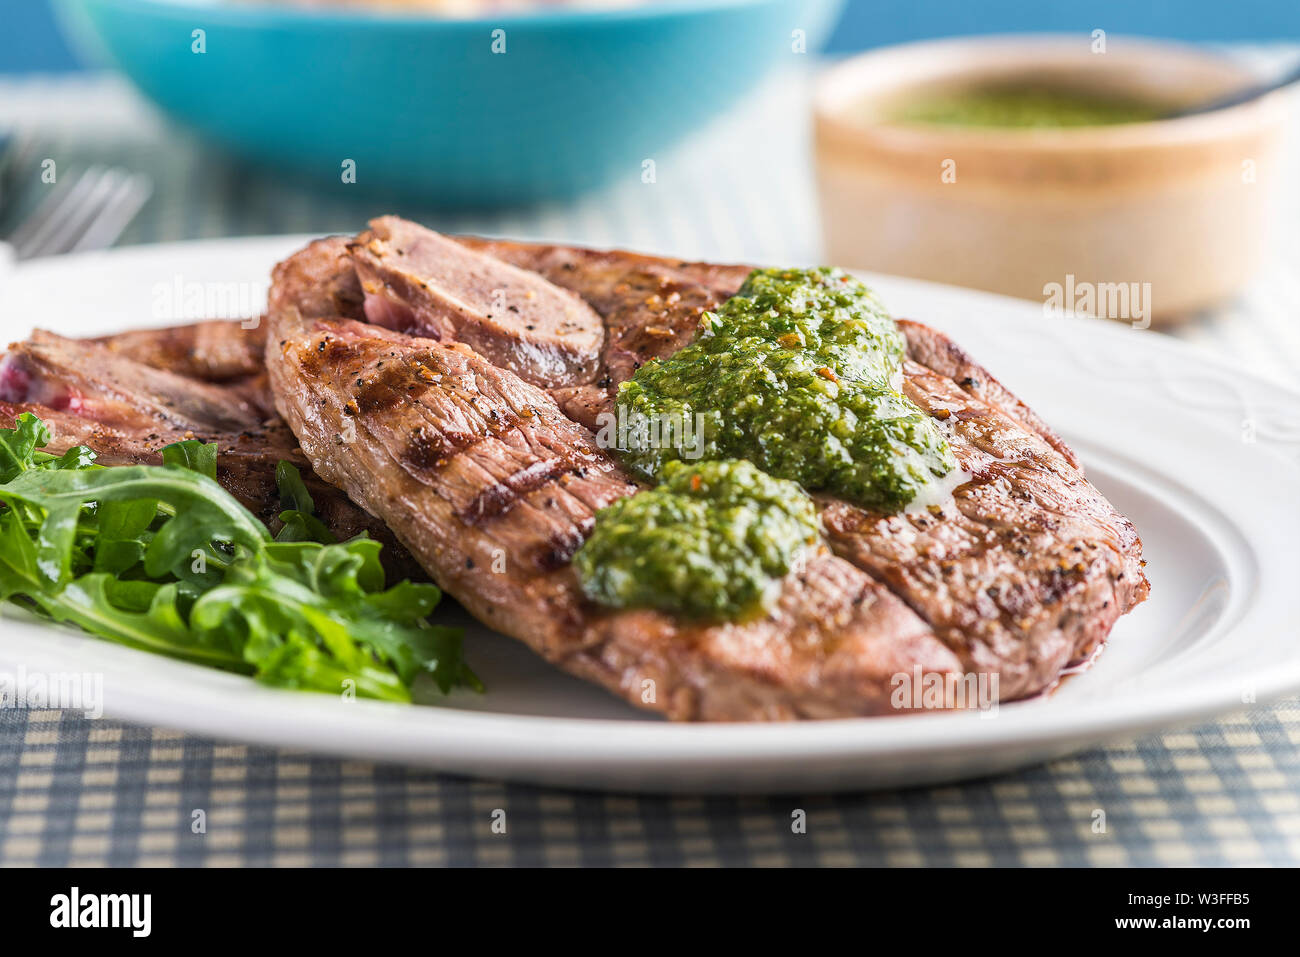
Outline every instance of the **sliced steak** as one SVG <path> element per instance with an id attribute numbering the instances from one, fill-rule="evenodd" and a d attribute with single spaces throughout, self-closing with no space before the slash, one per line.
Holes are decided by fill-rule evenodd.
<path id="1" fill-rule="evenodd" d="M 181 376 L 187 380 L 217 384 L 237 402 L 254 409 L 262 419 L 278 418 L 265 373 L 265 323 L 261 316 L 243 320 L 213 320 L 153 329 L 132 330 L 87 341 L 100 345 L 115 356 Z"/>
<path id="2" fill-rule="evenodd" d="M 360 235 L 349 250 L 365 296 L 365 314 L 370 321 L 386 327 L 437 340 L 464 342 L 500 367 L 512 370 L 526 381 L 546 387 L 572 386 L 591 380 L 599 360 L 604 331 L 601 319 L 581 298 L 541 279 L 536 273 L 514 267 L 494 257 L 484 255 L 417 224 L 393 216 L 372 220 L 370 230 Z"/>
<path id="3" fill-rule="evenodd" d="M 947 427 L 954 452 L 969 478 L 946 504 L 900 515 L 877 515 L 830 498 L 820 501 L 831 550 L 892 592 L 941 640 L 965 673 L 997 673 L 1003 701 L 1026 696 L 1052 686 L 1065 666 L 1090 655 L 1105 638 L 1117 617 L 1147 596 L 1140 542 L 1133 527 L 1086 481 L 1074 452 L 1030 409 L 944 335 L 921 324 L 899 322 L 908 341 L 905 392 Z M 464 238 L 458 244 L 524 269 L 582 296 L 602 318 L 607 328 L 599 365 L 591 382 L 550 390 L 567 417 L 589 427 L 611 404 L 616 389 L 647 359 L 671 354 L 692 339 L 701 313 L 736 293 L 749 267 L 700 264 L 622 253 Z M 293 280 L 321 267 L 288 261 L 271 295 L 297 323 L 296 300 L 307 314 L 323 317 L 309 289 L 295 288 Z M 366 474 L 384 476 L 388 451 L 352 460 L 350 483 L 364 483 Z M 315 373 L 290 364 L 291 373 L 273 385 L 279 402 L 299 402 L 293 391 Z M 667 621 L 662 615 L 588 610 L 584 622 Z M 488 587 L 469 569 L 449 590 L 463 598 Z M 503 629 L 539 646 L 530 635 L 532 610 L 523 605 L 522 618 Z M 409 536 L 427 534 L 439 549 L 450 531 L 424 531 L 412 520 Z M 435 567 L 417 547 L 417 554 L 437 578 L 456 570 Z M 779 680 L 769 690 L 768 704 L 789 691 Z M 377 503 L 377 512 L 408 527 L 406 513 L 394 516 Z M 790 714 L 831 713 L 793 704 Z M 334 255 L 335 271 L 345 277 L 349 268 Z M 483 619 L 501 628 L 493 612 L 481 609 Z"/>
<path id="4" fill-rule="evenodd" d="M 278 264 L 274 269 L 269 308 L 274 308 L 276 297 L 289 297 L 297 309 L 307 316 L 342 316 L 357 319 L 364 317 L 364 295 L 348 250 L 354 241 L 351 237 L 333 236 L 314 241 L 298 253 Z"/>
<path id="5" fill-rule="evenodd" d="M 942 509 L 894 516 L 875 515 L 842 502 L 823 500 L 823 518 L 833 550 L 887 584 L 933 627 L 971 673 L 999 672 L 1000 693 L 1008 700 L 1035 693 L 1053 684 L 1065 666 L 1089 657 L 1109 632 L 1115 620 L 1145 598 L 1149 587 L 1141 569 L 1141 544 L 1134 528 L 1084 477 L 1077 456 L 1043 420 L 949 338 L 919 322 L 899 321 L 908 343 L 905 391 L 919 406 L 952 426 L 951 442 L 961 467 L 972 477 Z M 738 291 L 750 267 L 697 264 L 630 254 L 479 240 L 460 240 L 584 294 L 609 324 L 609 344 L 599 381 L 605 386 L 587 402 L 556 394 L 566 412 L 587 425 L 612 405 L 613 392 L 647 359 L 670 354 L 693 338 L 699 315 Z M 611 352 L 615 342 L 635 347 Z"/>
<path id="6" fill-rule="evenodd" d="M 0 361 L 0 424 L 7 428 L 21 412 L 36 414 L 53 432 L 49 450 L 57 453 L 79 444 L 95 449 L 102 464 L 159 464 L 163 446 L 189 438 L 218 443 L 217 479 L 233 496 L 274 531 L 279 528 L 278 515 L 283 509 L 274 475 L 281 459 L 298 466 L 322 521 L 343 541 L 363 532 L 386 544 L 383 560 L 390 576 L 424 578 L 423 571 L 397 542 L 385 524 L 357 507 L 340 490 L 316 478 L 289 428 L 276 416 L 267 420 L 241 396 L 240 386 L 223 386 L 191 379 L 135 361 L 127 355 L 137 349 L 159 362 L 163 354 L 149 346 L 149 337 L 135 336 L 119 344 L 113 336 L 106 342 L 68 339 L 38 330 L 25 342 L 13 344 Z"/>
<path id="7" fill-rule="evenodd" d="M 237 382 L 258 376 L 264 372 L 265 328 L 259 317 L 251 317 L 247 320 L 211 320 L 154 329 L 133 330 L 90 340 L 105 347 L 110 353 L 191 379 L 217 383 Z"/>
<path id="8" fill-rule="evenodd" d="M 566 246 L 541 245 L 458 237 L 456 242 L 521 268 L 535 272 L 554 284 L 580 295 L 603 318 L 606 334 L 599 367 L 589 383 L 551 390 L 565 414 L 591 428 L 596 428 L 598 416 L 611 408 L 618 384 L 627 379 L 646 361 L 671 355 L 692 340 L 703 312 L 715 308 L 739 289 L 751 267 L 685 262 L 620 251 L 602 251 Z"/>
<path id="9" fill-rule="evenodd" d="M 591 338 L 596 353 L 583 361 L 583 373 L 559 382 L 524 371 L 522 378 L 549 389 L 565 414 L 590 428 L 597 427 L 597 416 L 610 408 L 616 387 L 647 360 L 672 354 L 692 339 L 702 313 L 733 295 L 750 271 L 749 267 L 686 262 L 630 253 L 462 237 L 446 238 L 417 225 L 389 216 L 376 221 L 388 236 L 414 231 L 422 259 L 458 246 L 472 252 L 481 269 L 499 269 L 502 263 L 517 267 L 509 273 L 512 283 L 520 271 L 532 278 L 529 288 L 556 286 L 579 297 L 597 316 L 604 330 Z M 339 236 L 317 241 L 277 267 L 270 305 L 291 303 L 305 317 L 368 318 L 383 326 L 448 341 L 464 341 L 496 364 L 514 368 L 496 358 L 503 350 L 525 356 L 521 334 L 533 335 L 545 328 L 513 311 L 489 329 L 498 344 L 484 346 L 481 339 L 464 337 L 454 322 L 439 318 L 421 320 L 429 293 L 419 287 L 420 275 L 388 251 L 390 243 L 373 236 L 373 230 L 350 243 Z M 362 294 L 358 271 L 367 276 L 366 317 L 360 304 Z M 529 302 L 527 291 L 507 299 L 507 303 Z M 554 302 L 554 288 L 538 301 Z M 397 263 L 402 269 L 380 269 Z"/>
<path id="10" fill-rule="evenodd" d="M 485 624 L 522 640 L 556 665 L 603 685 L 633 703 L 678 719 L 749 720 L 862 715 L 889 712 L 892 676 L 918 668 L 937 675 L 955 675 L 959 662 L 914 612 L 866 574 L 823 550 L 786 579 L 777 605 L 765 619 L 743 624 L 700 625 L 652 611 L 613 611 L 585 600 L 569 561 L 592 528 L 596 510 L 637 489 L 587 430 L 562 414 L 549 395 L 462 345 L 415 338 L 351 320 L 307 319 L 289 307 L 271 309 L 267 367 L 280 408 L 318 472 L 388 522 L 439 584 Z"/>
<path id="11" fill-rule="evenodd" d="M 258 427 L 264 417 L 260 410 L 229 390 L 134 361 L 101 344 L 85 340 L 69 339 L 37 329 L 27 341 L 12 344 L 0 364 L 0 400 L 35 402 L 111 425 L 119 418 L 134 423 L 143 412 L 163 430 L 235 432 Z"/>

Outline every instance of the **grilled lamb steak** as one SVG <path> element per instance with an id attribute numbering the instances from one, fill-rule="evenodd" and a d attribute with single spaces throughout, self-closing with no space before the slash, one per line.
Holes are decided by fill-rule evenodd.
<path id="1" fill-rule="evenodd" d="M 874 714 L 889 710 L 890 676 L 918 665 L 933 673 L 955 673 L 959 662 L 909 608 L 862 571 L 824 551 L 787 579 L 776 609 L 759 623 L 703 626 L 651 611 L 609 611 L 585 601 L 569 561 L 592 527 L 595 510 L 637 490 L 586 429 L 563 415 L 548 394 L 490 363 L 462 344 L 415 338 L 351 320 L 306 319 L 291 306 L 271 309 L 268 366 L 277 401 L 318 473 L 385 520 L 443 588 L 489 626 L 521 639 L 549 660 L 640 705 L 681 720 L 778 719 Z"/>
<path id="2" fill-rule="evenodd" d="M 521 639 L 559 665 L 605 685 L 633 702 L 681 719 L 761 719 L 858 715 L 889 712 L 890 677 L 916 668 L 939 675 L 997 673 L 1003 701 L 1050 688 L 1065 666 L 1091 655 L 1117 618 L 1147 595 L 1136 531 L 1085 479 L 1072 452 L 1028 408 L 944 336 L 918 323 L 900 323 L 908 342 L 905 391 L 921 408 L 952 423 L 951 446 L 968 479 L 946 504 L 927 511 L 882 516 L 826 497 L 820 501 L 830 549 L 785 581 L 777 609 L 760 623 L 700 626 L 648 611 L 611 611 L 585 601 L 567 561 L 589 533 L 595 509 L 637 490 L 587 431 L 616 389 L 647 358 L 669 355 L 692 338 L 699 315 L 735 293 L 748 268 L 685 263 L 631 254 L 467 239 L 458 243 L 579 294 L 605 322 L 604 345 L 590 380 L 542 391 L 439 328 L 440 342 L 357 321 L 353 291 L 366 269 L 359 243 L 316 242 L 277 268 L 270 301 L 267 364 L 275 400 L 318 472 L 388 523 L 439 583 L 485 623 Z M 404 307 L 417 316 L 424 305 L 417 272 L 383 290 L 384 308 L 362 313 L 387 319 Z M 645 701 L 640 689 L 647 678 L 657 683 L 655 701 Z M 520 356 L 526 352 L 497 340 L 490 351 Z M 493 335 L 528 337 L 506 321 Z M 337 440 L 350 420 L 357 441 Z M 457 297 L 443 273 L 439 295 Z M 406 223 L 402 235 L 417 236 L 423 228 Z"/>
<path id="3" fill-rule="evenodd" d="M 0 361 L 0 420 L 7 425 L 23 411 L 38 415 L 52 431 L 50 451 L 61 452 L 76 444 L 92 447 L 103 465 L 160 463 L 162 446 L 191 437 L 219 444 L 217 481 L 273 530 L 282 507 L 274 473 L 279 460 L 287 460 L 299 468 L 322 521 L 342 540 L 363 532 L 385 543 L 384 558 L 390 576 L 423 578 L 423 571 L 394 539 L 387 526 L 350 502 L 338 489 L 316 478 L 291 432 L 273 411 L 268 418 L 262 408 L 270 405 L 261 354 L 264 332 L 243 329 L 236 321 L 131 332 L 95 340 L 68 339 L 38 329 L 27 341 L 12 344 Z M 249 338 L 255 338 L 260 351 L 250 357 L 245 347 Z M 200 375 L 191 378 L 168 370 L 171 365 Z"/>

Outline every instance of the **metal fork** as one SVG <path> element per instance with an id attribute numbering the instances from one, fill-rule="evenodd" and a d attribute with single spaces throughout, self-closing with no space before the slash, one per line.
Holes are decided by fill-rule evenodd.
<path id="1" fill-rule="evenodd" d="M 152 182 L 147 176 L 112 167 L 91 166 L 69 185 L 59 185 L 41 202 L 35 211 L 16 228 L 8 240 L 17 260 L 105 248 L 114 242 L 139 211 L 152 193 Z"/>

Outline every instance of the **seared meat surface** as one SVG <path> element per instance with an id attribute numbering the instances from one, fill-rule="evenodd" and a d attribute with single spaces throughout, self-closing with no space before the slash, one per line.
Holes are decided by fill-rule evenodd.
<path id="1" fill-rule="evenodd" d="M 211 320 L 154 329 L 132 330 L 88 340 L 104 347 L 111 354 L 194 381 L 220 385 L 235 400 L 256 410 L 263 419 L 278 417 L 267 384 L 264 365 L 265 327 L 260 316 L 238 321 Z"/>
<path id="2" fill-rule="evenodd" d="M 266 319 L 251 328 L 220 321 L 78 341 L 38 331 L 0 359 L 0 418 L 31 410 L 52 426 L 55 451 L 86 443 L 108 464 L 158 461 L 160 447 L 189 436 L 220 443 L 219 481 L 273 528 L 280 508 L 273 472 L 281 458 L 299 465 L 323 520 L 343 539 L 363 530 L 384 542 L 390 575 L 428 574 L 484 623 L 523 641 L 547 659 L 645 708 L 683 720 L 772 720 L 894 713 L 892 678 L 916 671 L 947 678 L 996 673 L 1002 701 L 1050 689 L 1064 668 L 1093 654 L 1120 617 L 1148 593 L 1137 532 L 1086 479 L 1075 454 L 1038 416 L 946 336 L 917 322 L 899 321 L 908 344 L 904 392 L 945 427 L 963 479 L 950 498 L 927 509 L 885 515 L 819 495 L 826 544 L 785 578 L 776 606 L 761 620 L 708 625 L 649 610 L 612 610 L 586 600 L 570 563 L 601 507 L 640 490 L 592 433 L 623 382 L 647 360 L 673 354 L 693 338 L 701 314 L 736 293 L 750 269 L 576 248 L 443 236 L 388 216 L 359 237 L 320 239 L 276 268 Z"/>
<path id="3" fill-rule="evenodd" d="M 272 410 L 268 418 L 262 405 L 270 405 L 262 358 L 264 330 L 242 328 L 236 321 L 132 332 L 96 340 L 67 339 L 38 329 L 27 341 L 12 344 L 0 360 L 0 421 L 7 427 L 19 413 L 31 412 L 47 423 L 53 435 L 49 450 L 57 453 L 79 444 L 94 448 L 102 465 L 161 463 L 161 448 L 189 437 L 219 444 L 217 480 L 255 515 L 275 530 L 282 507 L 275 479 L 277 462 L 287 460 L 299 468 L 322 521 L 342 540 L 363 532 L 385 543 L 385 566 L 397 577 L 423 577 L 423 572 L 396 542 L 385 524 L 356 506 L 335 487 L 316 478 L 292 433 Z M 171 365 L 214 378 L 214 382 L 170 372 Z M 250 337 L 259 345 L 255 358 L 246 353 Z"/>
<path id="4" fill-rule="evenodd" d="M 540 275 L 552 283 L 582 296 L 605 321 L 605 339 L 598 369 L 588 383 L 551 390 L 564 413 L 593 429 L 598 415 L 611 409 L 616 388 L 649 359 L 668 357 L 690 342 L 703 312 L 715 308 L 737 291 L 750 271 L 749 267 L 685 262 L 620 251 L 602 251 L 573 247 L 518 243 L 462 237 L 457 242 Z"/>
<path id="5" fill-rule="evenodd" d="M 366 233 L 356 243 L 318 242 L 278 267 L 269 306 L 268 372 L 277 404 L 318 472 L 388 523 L 439 583 L 485 623 L 521 639 L 555 663 L 605 685 L 637 704 L 687 719 L 758 719 L 860 715 L 890 711 L 890 678 L 898 673 L 997 674 L 1003 701 L 1050 688 L 1066 665 L 1090 655 L 1122 614 L 1147 595 L 1136 531 L 1085 479 L 1072 452 L 1036 415 L 943 335 L 918 323 L 900 323 L 909 344 L 905 391 L 922 409 L 950 424 L 953 451 L 968 478 L 948 502 L 917 512 L 881 516 L 829 498 L 820 502 L 830 550 L 787 578 L 778 608 L 760 622 L 705 627 L 647 611 L 610 611 L 585 601 L 567 561 L 589 532 L 596 508 L 637 490 L 588 431 L 623 382 L 648 358 L 669 355 L 691 339 L 701 313 L 735 293 L 748 268 L 687 263 L 623 253 L 464 239 L 458 245 L 520 268 L 582 297 L 604 322 L 603 346 L 589 380 L 540 390 L 516 373 L 520 348 L 495 342 L 488 352 L 515 350 L 505 365 L 459 339 L 456 323 L 422 326 L 392 316 L 428 314 L 420 269 L 408 262 L 406 283 L 387 282 L 382 292 L 364 288 L 366 308 L 330 290 L 354 289 L 357 275 L 375 277 Z M 438 296 L 456 298 L 455 271 L 441 274 Z M 419 338 L 397 330 L 428 328 L 442 338 Z M 507 321 L 493 335 L 527 337 Z M 655 700 L 644 700 L 644 680 L 654 681 Z M 429 233 L 411 225 L 404 236 Z"/>
<path id="6" fill-rule="evenodd" d="M 918 665 L 933 673 L 954 673 L 959 662 L 908 607 L 858 568 L 824 551 L 787 579 L 776 609 L 760 622 L 711 626 L 685 623 L 653 611 L 612 611 L 585 601 L 569 560 L 590 531 L 596 510 L 637 489 L 585 428 L 564 416 L 548 394 L 488 362 L 463 344 L 415 338 L 351 320 L 305 319 L 292 307 L 271 309 L 267 367 L 281 410 L 319 473 L 385 521 L 439 583 L 481 621 L 524 642 L 551 661 L 638 704 L 678 719 L 727 720 L 865 715 L 889 710 L 890 676 Z"/>
<path id="7" fill-rule="evenodd" d="M 1090 657 L 1118 617 L 1147 596 L 1136 529 L 1072 465 L 1073 453 L 1050 432 L 1044 437 L 992 400 L 1006 391 L 986 372 L 970 363 L 962 367 L 973 383 L 967 388 L 910 358 L 905 365 L 904 391 L 921 409 L 952 424 L 949 442 L 967 479 L 940 508 L 883 516 L 835 500 L 824 503 L 823 520 L 833 550 L 883 582 L 920 614 L 962 661 L 965 672 L 999 673 L 1000 693 L 1011 700 L 1049 688 L 1067 665 Z M 945 336 L 916 322 L 905 325 L 911 355 L 952 344 Z M 976 394 L 975 379 L 988 399 Z"/>
<path id="8" fill-rule="evenodd" d="M 138 362 L 102 344 L 84 340 L 69 339 L 37 329 L 28 340 L 10 346 L 0 371 L 0 398 L 37 403 L 76 414 L 106 424 L 152 422 L 163 430 L 226 433 L 258 428 L 264 415 L 235 391 L 216 384 L 186 378 L 168 370 Z"/>
<path id="9" fill-rule="evenodd" d="M 215 383 L 236 382 L 261 375 L 264 371 L 265 328 L 258 316 L 244 321 L 212 320 L 156 329 L 133 330 L 89 340 L 104 347 L 110 354 L 122 356 L 155 369 L 167 370 L 177 375 L 196 380 Z"/>
<path id="10" fill-rule="evenodd" d="M 372 323 L 436 340 L 463 342 L 500 367 L 511 370 L 525 380 L 545 387 L 578 385 L 592 378 L 599 357 L 604 328 L 600 317 L 583 299 L 544 280 L 537 273 L 516 267 L 397 217 L 381 217 L 348 248 L 365 297 L 365 315 Z"/>

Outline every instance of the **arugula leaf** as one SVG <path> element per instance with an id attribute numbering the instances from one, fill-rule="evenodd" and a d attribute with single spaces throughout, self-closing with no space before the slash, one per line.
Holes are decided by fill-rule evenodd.
<path id="1" fill-rule="evenodd" d="M 0 512 L 0 599 L 10 599 L 16 596 L 44 592 L 44 584 L 37 569 L 36 545 L 30 536 L 20 515 L 11 508 Z"/>
<path id="2" fill-rule="evenodd" d="M 91 450 L 80 446 L 58 457 L 42 452 L 50 433 L 37 417 L 26 414 L 0 433 L 0 598 L 124 645 L 253 676 L 272 685 L 409 702 L 412 683 L 425 674 L 445 693 L 458 685 L 483 689 L 462 658 L 460 629 L 431 625 L 427 620 L 442 596 L 436 586 L 406 581 L 386 589 L 379 543 L 362 536 L 339 544 L 314 514 L 314 503 L 297 469 L 281 462 L 276 479 L 287 508 L 280 516 L 286 525 L 275 541 L 259 521 L 215 482 L 217 447 L 192 440 L 165 447 L 162 466 L 99 467 Z"/>
<path id="3" fill-rule="evenodd" d="M 34 454 L 36 449 L 47 445 L 51 437 L 48 427 L 32 413 L 21 413 L 16 420 L 13 428 L 0 429 L 0 482 L 8 482 L 19 473 L 34 467 Z"/>
<path id="4" fill-rule="evenodd" d="M 283 506 L 309 514 L 314 514 L 315 508 L 314 502 L 297 468 L 287 461 L 282 461 L 277 464 L 276 475 L 277 486 Z"/>
<path id="5" fill-rule="evenodd" d="M 216 466 L 217 456 L 217 443 L 204 443 L 192 438 L 167 445 L 161 451 L 163 461 L 165 465 L 175 465 L 195 471 L 215 480 L 217 476 Z"/>
<path id="6" fill-rule="evenodd" d="M 58 457 L 41 451 L 49 442 L 51 434 L 47 426 L 32 413 L 22 413 L 15 420 L 14 428 L 0 428 L 0 483 L 8 482 L 21 472 L 37 469 L 88 468 L 93 465 L 97 453 L 85 446 L 73 446 Z"/>
<path id="7" fill-rule="evenodd" d="M 306 541 L 331 544 L 338 540 L 316 516 L 314 502 L 296 467 L 286 461 L 280 461 L 277 465 L 276 474 L 277 488 L 285 509 L 278 516 L 284 527 L 275 535 L 278 542 Z"/>
<path id="8" fill-rule="evenodd" d="M 92 633 L 138 649 L 160 653 L 198 663 L 240 671 L 251 671 L 234 651 L 222 642 L 211 643 L 211 635 L 188 625 L 178 605 L 178 584 L 136 583 L 153 585 L 153 592 L 145 611 L 132 611 L 121 608 L 121 599 L 116 596 L 112 577 L 104 573 L 94 573 L 76 578 L 56 595 L 38 595 L 33 598 L 43 611 L 54 620 L 73 623 Z"/>
<path id="9" fill-rule="evenodd" d="M 13 480 L 0 486 L 0 501 L 11 506 L 19 502 L 45 513 L 37 535 L 39 568 L 52 584 L 63 581 L 69 571 L 72 553 L 83 510 L 92 503 L 129 502 L 142 499 L 161 502 L 172 512 L 145 548 L 144 567 L 149 578 L 170 574 L 180 578 L 194 577 L 189 571 L 199 552 L 212 552 L 212 542 L 218 541 L 256 552 L 271 538 L 263 525 L 214 481 L 201 474 L 174 466 L 135 465 L 101 469 L 35 469 L 18 474 Z M 214 554 L 206 563 L 221 559 Z"/>
<path id="10" fill-rule="evenodd" d="M 150 537 L 150 530 L 157 516 L 159 504 L 155 500 L 143 498 L 129 501 L 111 501 L 100 503 L 96 510 L 97 538 L 93 559 L 93 570 L 116 575 L 126 572 L 142 560 Z"/>

